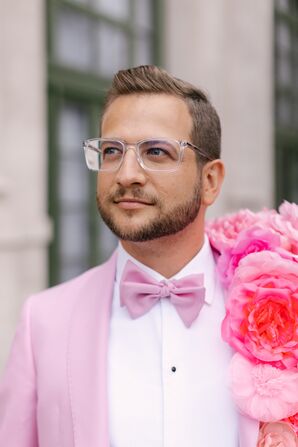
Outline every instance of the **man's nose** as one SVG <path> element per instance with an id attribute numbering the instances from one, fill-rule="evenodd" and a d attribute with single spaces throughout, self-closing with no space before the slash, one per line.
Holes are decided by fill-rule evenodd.
<path id="1" fill-rule="evenodd" d="M 120 167 L 117 172 L 116 178 L 118 183 L 126 187 L 132 184 L 144 184 L 146 181 L 146 177 L 145 172 L 141 165 L 140 165 L 136 151 L 133 147 L 128 148 L 125 154 Z"/>

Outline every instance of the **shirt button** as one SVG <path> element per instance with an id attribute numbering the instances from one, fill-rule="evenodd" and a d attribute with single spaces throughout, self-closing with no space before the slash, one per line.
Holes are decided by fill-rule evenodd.
<path id="1" fill-rule="evenodd" d="M 172 372 L 176 372 L 176 367 L 174 366 L 171 368 Z"/>

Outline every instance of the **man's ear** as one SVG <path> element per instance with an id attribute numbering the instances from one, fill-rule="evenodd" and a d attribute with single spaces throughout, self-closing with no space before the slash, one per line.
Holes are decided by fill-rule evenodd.
<path id="1" fill-rule="evenodd" d="M 202 204 L 206 206 L 210 205 L 214 202 L 220 191 L 224 179 L 225 173 L 225 168 L 223 162 L 219 159 L 217 159 L 212 161 L 205 164 L 202 170 L 202 187 L 201 196 Z"/>

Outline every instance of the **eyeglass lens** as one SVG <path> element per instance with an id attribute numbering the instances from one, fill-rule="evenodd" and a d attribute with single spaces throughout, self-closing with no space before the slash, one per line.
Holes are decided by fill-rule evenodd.
<path id="1" fill-rule="evenodd" d="M 156 170 L 170 170 L 176 167 L 179 162 L 180 154 L 180 144 L 174 141 L 160 140 L 147 140 L 138 144 L 138 155 L 143 165 L 149 169 Z M 100 169 L 110 171 L 115 170 L 121 165 L 125 150 L 125 145 L 121 142 L 113 140 L 98 140 L 97 148 L 99 153 L 94 152 L 94 150 L 88 150 L 88 145 L 85 149 L 87 163 L 89 168 L 96 170 Z M 93 154 L 89 154 L 89 152 L 93 152 Z"/>

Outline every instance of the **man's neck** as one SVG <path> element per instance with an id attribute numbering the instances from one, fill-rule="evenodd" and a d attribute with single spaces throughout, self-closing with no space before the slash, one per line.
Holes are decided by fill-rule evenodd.
<path id="1" fill-rule="evenodd" d="M 121 241 L 123 248 L 133 257 L 140 262 L 154 270 L 167 278 L 170 278 L 178 272 L 193 259 L 203 246 L 204 240 L 204 229 L 191 224 L 184 230 L 174 235 L 162 237 L 151 241 L 141 242 Z"/>

